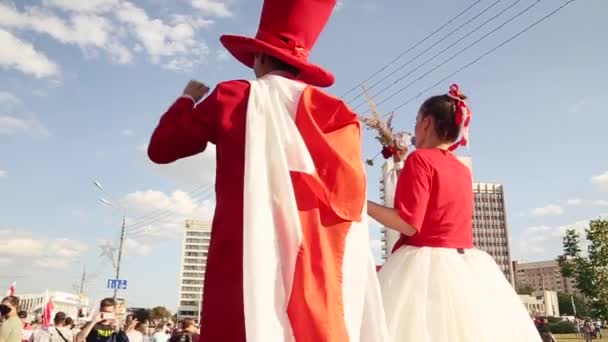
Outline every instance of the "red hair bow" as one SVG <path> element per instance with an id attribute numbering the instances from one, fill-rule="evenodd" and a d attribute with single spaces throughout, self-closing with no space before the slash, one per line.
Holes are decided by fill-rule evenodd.
<path id="1" fill-rule="evenodd" d="M 456 84 L 452 84 L 447 95 L 456 100 L 456 115 L 455 119 L 457 125 L 461 126 L 462 135 L 460 139 L 449 147 L 450 152 L 456 149 L 460 146 L 465 146 L 468 144 L 469 136 L 468 130 L 472 114 L 468 106 L 465 101 L 461 97 L 460 87 Z"/>

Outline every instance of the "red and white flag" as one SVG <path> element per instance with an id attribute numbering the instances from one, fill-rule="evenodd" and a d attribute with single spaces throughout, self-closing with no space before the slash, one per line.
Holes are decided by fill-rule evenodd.
<path id="1" fill-rule="evenodd" d="M 54 309 L 54 306 L 52 297 L 48 297 L 48 299 L 45 305 L 43 313 L 43 326 L 48 328 L 51 324 L 52 320 L 52 313 Z"/>
<path id="2" fill-rule="evenodd" d="M 15 296 L 16 290 L 16 282 L 13 282 L 9 287 L 6 293 L 7 296 Z"/>
<path id="3" fill-rule="evenodd" d="M 283 341 L 340 341 L 383 342 L 388 340 L 382 299 L 370 247 L 366 209 L 365 174 L 358 149 L 359 127 L 355 114 L 336 100 L 305 84 L 275 75 L 269 75 L 251 82 L 247 115 L 244 190 L 243 265 L 243 288 L 246 340 L 250 342 Z M 332 108 L 331 115 L 323 121 L 327 129 L 318 128 L 315 108 Z M 299 209 L 296 194 L 307 196 L 302 203 L 314 203 L 304 209 Z M 353 141 L 352 150 L 335 147 Z M 313 205 L 328 209 L 312 211 Z M 326 201 L 321 206 L 315 201 Z"/>

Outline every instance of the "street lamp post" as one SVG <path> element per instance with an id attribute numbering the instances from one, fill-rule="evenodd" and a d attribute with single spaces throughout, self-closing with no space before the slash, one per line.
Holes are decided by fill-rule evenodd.
<path id="1" fill-rule="evenodd" d="M 116 203 L 116 201 L 109 201 L 103 198 L 98 198 L 102 203 L 113 208 L 118 209 L 122 209 L 122 219 L 121 232 L 119 241 L 118 254 L 116 262 L 116 266 L 115 279 L 118 280 L 120 279 L 120 270 L 123 248 L 125 236 L 126 216 L 126 211 L 124 207 Z M 93 182 L 96 187 L 107 195 L 107 193 L 103 187 L 97 180 Z M 114 289 L 113 299 L 116 301 L 119 286 L 115 284 Z"/>
<path id="2" fill-rule="evenodd" d="M 125 238 L 125 216 L 123 213 L 122 221 L 121 232 L 120 236 L 118 254 L 116 268 L 116 280 L 120 279 L 120 268 L 122 255 L 124 236 Z M 118 286 L 116 286 L 115 285 L 113 298 L 115 302 L 117 297 Z"/>

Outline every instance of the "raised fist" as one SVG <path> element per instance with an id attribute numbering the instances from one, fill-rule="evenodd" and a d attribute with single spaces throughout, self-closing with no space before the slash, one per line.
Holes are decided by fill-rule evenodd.
<path id="1" fill-rule="evenodd" d="M 194 100 L 196 102 L 200 101 L 209 91 L 209 88 L 204 84 L 195 80 L 191 80 L 186 86 L 183 92 L 184 96 L 185 95 L 191 96 Z"/>

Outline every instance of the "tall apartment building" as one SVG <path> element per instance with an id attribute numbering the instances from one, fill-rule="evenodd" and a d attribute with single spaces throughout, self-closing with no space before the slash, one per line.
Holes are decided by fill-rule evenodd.
<path id="1" fill-rule="evenodd" d="M 477 182 L 473 183 L 474 203 L 473 236 L 475 247 L 486 252 L 492 256 L 499 266 L 510 283 L 514 286 L 514 278 L 510 254 L 508 231 L 506 219 L 506 209 L 503 185 L 495 183 L 484 183 Z"/>
<path id="2" fill-rule="evenodd" d="M 554 291 L 559 293 L 574 294 L 580 293 L 576 287 L 575 280 L 571 278 L 567 278 L 562 276 L 558 262 L 553 259 L 548 261 L 531 262 L 523 263 L 513 262 L 513 267 L 515 275 L 515 280 L 516 288 L 529 287 L 535 291 Z"/>
<path id="3" fill-rule="evenodd" d="M 182 253 L 180 279 L 179 299 L 177 316 L 179 320 L 187 318 L 193 318 L 198 324 L 201 316 L 201 304 L 206 265 L 211 232 L 211 222 L 207 221 L 185 220 L 184 235 L 182 245 Z"/>
<path id="4" fill-rule="evenodd" d="M 380 198 L 385 206 L 393 207 L 394 203 L 394 196 L 397 179 L 396 174 L 392 171 L 394 167 L 394 163 L 392 159 L 387 159 L 382 167 L 382 177 L 380 181 Z M 381 230 L 381 263 L 383 263 L 391 252 L 394 245 L 400 237 L 399 233 L 393 230 L 383 227 Z"/>

